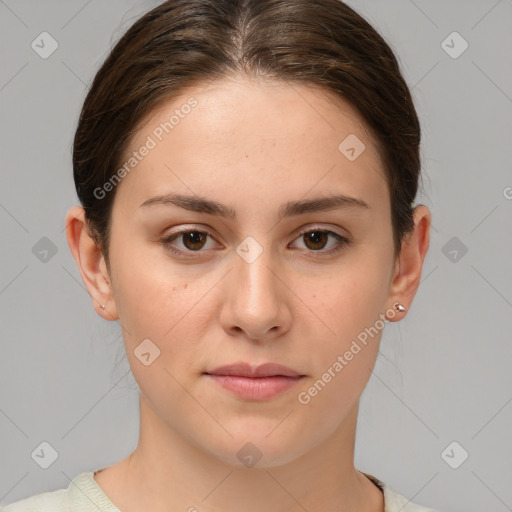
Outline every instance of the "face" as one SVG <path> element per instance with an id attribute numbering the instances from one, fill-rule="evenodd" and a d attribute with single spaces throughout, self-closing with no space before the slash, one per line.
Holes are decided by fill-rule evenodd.
<path id="1" fill-rule="evenodd" d="M 319 90 L 274 82 L 251 82 L 240 79 L 225 79 L 191 89 L 154 112 L 132 138 L 126 159 L 138 152 L 137 161 L 116 187 L 112 218 L 110 258 L 114 306 L 122 326 L 127 356 L 141 394 L 163 426 L 201 450 L 234 465 L 242 464 L 236 453 L 249 441 L 262 453 L 261 467 L 292 461 L 326 440 L 341 428 L 353 412 L 375 364 L 385 314 L 392 306 L 389 291 L 395 268 L 389 194 L 379 154 L 356 111 Z M 254 367 L 267 363 L 283 364 L 301 377 L 270 377 L 261 380 L 207 375 L 219 367 L 244 362 Z M 301 208 L 293 203 L 335 197 L 353 198 L 322 209 L 320 200 Z M 168 194 L 192 196 L 176 204 L 159 200 Z"/>

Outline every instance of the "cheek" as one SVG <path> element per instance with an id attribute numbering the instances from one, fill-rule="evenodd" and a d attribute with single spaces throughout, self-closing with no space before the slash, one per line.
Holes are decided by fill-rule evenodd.
<path id="1" fill-rule="evenodd" d="M 146 256 L 144 265 L 136 253 L 127 258 L 117 260 L 116 275 L 117 279 L 116 300 L 125 343 L 125 348 L 136 380 L 156 378 L 156 382 L 150 386 L 160 387 L 160 379 L 145 371 L 137 357 L 146 345 L 149 351 L 153 350 L 159 355 L 152 364 L 156 368 L 160 368 L 159 375 L 163 373 L 164 381 L 172 374 L 181 382 L 191 378 L 195 370 L 202 365 L 197 356 L 207 350 L 205 332 L 215 316 L 211 299 L 214 286 L 222 275 L 201 274 L 196 271 L 193 275 L 190 267 L 186 268 L 168 263 L 162 255 L 149 263 Z M 168 369 L 169 375 L 162 371 Z M 165 381 L 161 387 L 165 389 Z"/>
<path id="2" fill-rule="evenodd" d="M 340 283 L 335 292 L 323 294 L 322 305 L 318 307 L 319 315 L 334 333 L 321 325 L 323 336 L 311 335 L 307 338 L 305 350 L 312 370 L 312 375 L 298 391 L 297 401 L 305 416 L 314 421 L 314 417 L 322 417 L 322 435 L 330 435 L 350 412 L 357 403 L 372 373 L 378 353 L 380 341 L 385 324 L 380 318 L 382 303 L 379 299 L 381 292 L 378 280 L 362 278 L 355 286 L 354 281 Z"/>
<path id="3" fill-rule="evenodd" d="M 113 276 L 116 283 L 115 298 L 121 323 L 125 326 L 129 333 L 135 333 L 139 336 L 152 337 L 164 340 L 167 333 L 171 337 L 173 326 L 186 315 L 187 309 L 190 309 L 190 302 L 194 300 L 194 287 L 176 265 L 172 265 L 165 257 L 163 253 L 163 248 L 142 243 L 139 239 L 135 244 L 116 243 L 113 237 L 112 242 L 112 261 L 116 262 Z M 124 239 L 129 239 L 129 232 Z M 128 250 L 130 244 L 132 249 Z"/>
<path id="4" fill-rule="evenodd" d="M 382 252 L 372 251 L 367 248 L 364 255 L 348 259 L 339 268 L 337 272 L 330 275 L 328 279 L 323 279 L 315 285 L 311 282 L 309 287 L 304 286 L 297 292 L 308 299 L 309 312 L 304 327 L 307 335 L 303 338 L 311 358 L 312 366 L 316 371 L 315 378 L 321 378 L 324 373 L 330 371 L 335 374 L 335 378 L 328 374 L 321 380 L 329 381 L 328 388 L 339 388 L 341 394 L 363 389 L 370 375 L 377 356 L 380 340 L 385 324 L 382 320 L 388 291 L 387 287 L 389 274 L 386 262 L 382 263 Z M 337 360 L 340 355 L 343 360 L 342 364 Z"/>
<path id="5" fill-rule="evenodd" d="M 296 280 L 297 287 L 293 287 L 298 296 L 306 298 L 305 302 L 310 311 L 311 325 L 315 325 L 316 333 L 322 336 L 327 342 L 331 342 L 347 340 L 357 335 L 359 331 L 373 324 L 383 309 L 388 293 L 389 270 L 386 263 L 379 260 L 379 256 L 363 255 L 363 251 L 358 251 L 362 253 L 346 259 L 337 267 L 330 271 L 328 275 L 319 276 L 314 280 Z"/>

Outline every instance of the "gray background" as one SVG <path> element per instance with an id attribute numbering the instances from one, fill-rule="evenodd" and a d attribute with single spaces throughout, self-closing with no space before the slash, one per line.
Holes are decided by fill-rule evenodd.
<path id="1" fill-rule="evenodd" d="M 353 0 L 349 2 L 377 28 L 396 51 L 406 79 L 412 89 L 423 127 L 424 194 L 417 199 L 431 209 L 433 216 L 431 247 L 425 262 L 421 285 L 409 315 L 401 322 L 387 325 L 375 371 L 362 397 L 356 447 L 356 468 L 373 474 L 413 501 L 445 511 L 512 511 L 512 374 L 512 259 L 512 60 L 512 4 L 511 0 L 447 1 L 396 0 L 392 1 Z M 127 0 L 52 1 L 0 0 L 1 74 L 0 78 L 1 156 L 0 218 L 1 232 L 0 309 L 2 317 L 2 356 L 0 362 L 0 503 L 6 504 L 40 492 L 66 487 L 77 474 L 115 463 L 135 448 L 138 436 L 138 391 L 126 361 L 118 324 L 102 320 L 94 311 L 64 237 L 64 215 L 77 201 L 72 178 L 71 143 L 86 88 L 111 47 L 134 20 L 159 2 Z M 42 31 L 48 31 L 60 46 L 45 60 L 30 45 Z M 453 59 L 441 44 L 455 30 L 470 44 L 465 52 Z M 34 454 L 45 441 L 56 451 L 57 460 L 45 470 Z M 462 48 L 460 39 L 448 40 L 452 53 Z M 56 254 L 40 252 L 50 242 L 55 245 Z M 470 456 L 460 465 L 465 450 Z"/>

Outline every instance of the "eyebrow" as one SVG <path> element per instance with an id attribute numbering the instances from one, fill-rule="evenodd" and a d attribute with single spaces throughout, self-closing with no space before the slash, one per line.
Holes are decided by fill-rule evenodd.
<path id="1" fill-rule="evenodd" d="M 358 207 L 359 208 L 370 209 L 369 205 L 361 199 L 338 194 L 325 197 L 320 197 L 306 200 L 290 201 L 281 206 L 278 213 L 279 219 L 310 213 L 337 209 Z M 204 197 L 170 193 L 169 194 L 152 197 L 143 202 L 139 207 L 145 207 L 158 204 L 163 205 L 173 205 L 190 211 L 209 214 L 225 218 L 236 219 L 236 211 L 230 207 Z"/>

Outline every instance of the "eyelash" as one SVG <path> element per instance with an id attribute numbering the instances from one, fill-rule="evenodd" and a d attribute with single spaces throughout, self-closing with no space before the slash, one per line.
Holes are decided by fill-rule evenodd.
<path id="1" fill-rule="evenodd" d="M 329 256 L 335 254 L 351 244 L 351 241 L 335 232 L 317 227 L 309 227 L 300 232 L 297 237 L 298 238 L 310 232 L 319 232 L 334 236 L 339 242 L 334 248 L 327 250 L 320 250 L 316 251 L 312 250 L 306 250 L 311 253 L 319 253 L 323 256 Z M 191 254 L 205 252 L 204 250 L 195 251 L 179 249 L 174 246 L 171 242 L 183 235 L 189 233 L 196 232 L 207 235 L 213 239 L 214 237 L 207 231 L 196 229 L 188 229 L 173 233 L 173 234 L 163 239 L 161 242 L 165 247 L 169 251 L 180 256 L 193 257 L 188 255 Z"/>

